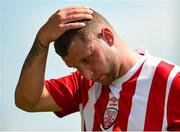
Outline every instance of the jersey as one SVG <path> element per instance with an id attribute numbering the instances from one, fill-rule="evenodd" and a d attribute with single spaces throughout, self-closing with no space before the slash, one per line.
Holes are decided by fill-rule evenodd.
<path id="1" fill-rule="evenodd" d="M 114 81 L 109 85 L 103 85 L 97 82 L 93 82 L 92 80 L 86 80 L 78 71 L 74 72 L 67 76 L 61 78 L 49 80 L 45 81 L 45 85 L 49 92 L 52 96 L 54 100 L 63 110 L 59 112 L 55 112 L 56 116 L 62 117 L 71 113 L 75 112 L 80 111 L 81 115 L 82 131 L 128 131 L 132 130 L 143 131 L 149 130 L 148 131 L 154 130 L 158 131 L 165 130 L 180 130 L 180 67 L 173 64 L 164 60 L 151 56 L 146 50 L 142 59 L 137 62 L 125 75 L 119 78 Z"/>

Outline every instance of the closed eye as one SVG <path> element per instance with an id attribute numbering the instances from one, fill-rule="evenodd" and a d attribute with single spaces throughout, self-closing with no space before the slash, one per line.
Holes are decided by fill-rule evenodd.
<path id="1" fill-rule="evenodd" d="M 88 55 L 90 56 L 84 57 L 86 58 L 79 60 L 84 64 L 89 64 L 93 55 L 93 54 Z"/>

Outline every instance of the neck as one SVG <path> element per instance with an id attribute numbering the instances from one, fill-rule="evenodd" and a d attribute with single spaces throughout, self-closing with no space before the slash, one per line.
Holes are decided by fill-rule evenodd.
<path id="1" fill-rule="evenodd" d="M 120 57 L 122 57 L 122 61 L 120 62 L 122 62 L 120 66 L 119 71 L 118 77 L 121 77 L 127 73 L 137 62 L 138 61 L 140 60 L 142 56 L 137 53 L 134 51 L 133 51 L 127 47 L 126 46 L 126 50 L 123 50 L 124 52 L 123 56 Z"/>

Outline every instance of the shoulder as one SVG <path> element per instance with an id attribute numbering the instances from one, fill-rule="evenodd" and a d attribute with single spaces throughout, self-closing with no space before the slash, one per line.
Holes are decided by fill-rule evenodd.
<path id="1" fill-rule="evenodd" d="M 50 84 L 59 85 L 63 85 L 68 86 L 66 85 L 73 86 L 78 87 L 76 88 L 83 86 L 87 86 L 88 88 L 88 84 L 90 87 L 93 83 L 93 81 L 85 79 L 80 73 L 81 72 L 76 71 L 74 72 L 72 72 L 67 75 L 66 75 L 62 77 L 56 78 L 48 80 L 45 81 L 46 85 L 47 83 Z"/>

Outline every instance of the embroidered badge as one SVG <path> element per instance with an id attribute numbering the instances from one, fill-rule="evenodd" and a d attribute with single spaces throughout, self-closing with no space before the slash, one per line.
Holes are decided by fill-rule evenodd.
<path id="1" fill-rule="evenodd" d="M 104 114 L 104 116 L 102 125 L 105 130 L 109 129 L 114 123 L 116 119 L 118 114 L 118 110 L 116 108 L 110 107 L 108 108 L 107 108 Z"/>
<path id="2" fill-rule="evenodd" d="M 118 100 L 110 91 L 109 97 L 109 101 L 108 103 L 105 111 L 104 114 L 101 126 L 104 130 L 109 130 L 113 129 L 111 128 L 116 120 L 116 119 L 118 115 Z"/>

